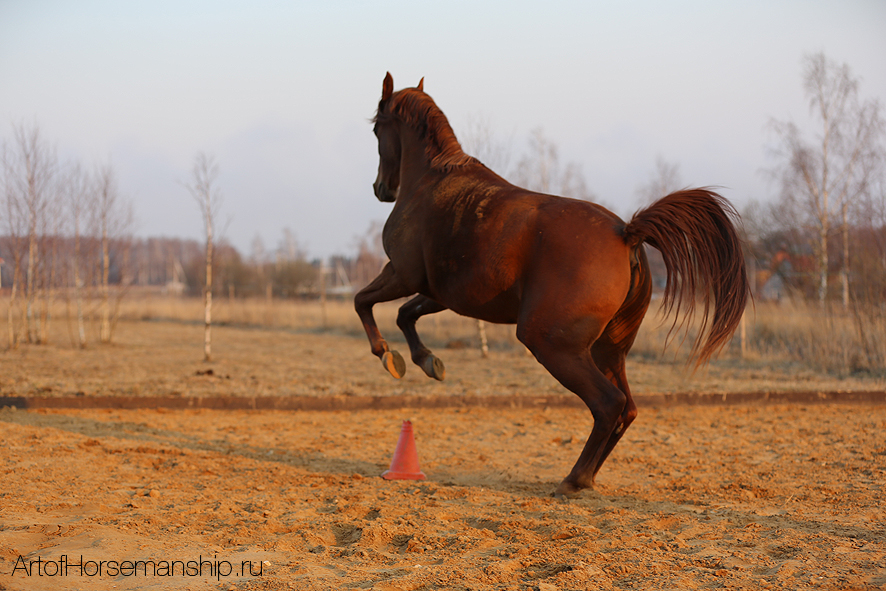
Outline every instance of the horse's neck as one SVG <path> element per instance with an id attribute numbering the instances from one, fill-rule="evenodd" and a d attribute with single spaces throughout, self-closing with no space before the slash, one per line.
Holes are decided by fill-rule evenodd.
<path id="1" fill-rule="evenodd" d="M 401 194 L 406 193 L 412 193 L 422 177 L 430 170 L 431 166 L 426 140 L 420 139 L 417 132 L 411 129 L 404 129 L 401 133 L 401 140 L 400 189 Z"/>

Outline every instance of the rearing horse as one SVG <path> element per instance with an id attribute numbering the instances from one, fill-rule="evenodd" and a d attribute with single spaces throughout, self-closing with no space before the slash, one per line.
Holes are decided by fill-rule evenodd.
<path id="1" fill-rule="evenodd" d="M 668 313 L 693 313 L 698 293 L 704 302 L 701 326 L 691 352 L 699 365 L 725 346 L 739 322 L 750 293 L 739 239 L 732 220 L 738 214 L 723 197 L 703 187 L 671 193 L 636 213 L 628 223 L 598 204 L 537 193 L 514 186 L 463 152 L 444 114 L 420 85 L 394 92 L 392 76 L 387 73 L 374 122 L 380 160 L 374 191 L 380 201 L 395 203 L 383 230 L 383 244 L 390 261 L 376 279 L 355 296 L 355 306 L 376 356 L 396 379 L 405 375 L 404 359 L 382 338 L 371 311 L 375 303 L 416 295 L 399 309 L 397 324 L 406 337 L 412 360 L 430 377 L 443 380 L 444 364 L 422 344 L 415 327 L 419 317 L 445 310 L 495 323 L 515 323 L 517 337 L 562 385 L 580 397 L 593 414 L 593 429 L 575 465 L 555 491 L 557 496 L 571 496 L 592 485 L 599 469 L 637 414 L 625 374 L 625 357 L 633 343 L 651 299 L 651 279 L 643 242 L 661 250 L 668 273 L 663 305 Z"/>

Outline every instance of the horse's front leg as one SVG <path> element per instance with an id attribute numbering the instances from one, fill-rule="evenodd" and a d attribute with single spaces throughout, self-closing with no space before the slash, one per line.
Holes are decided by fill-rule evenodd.
<path id="1" fill-rule="evenodd" d="M 372 309 L 376 303 L 389 301 L 408 296 L 414 293 L 402 284 L 389 262 L 383 269 L 377 278 L 355 295 L 355 309 L 363 325 L 371 345 L 372 353 L 380 358 L 387 371 L 396 378 L 401 378 L 405 373 L 406 366 L 402 356 L 397 352 L 392 350 L 380 333 L 375 320 Z"/>
<path id="2" fill-rule="evenodd" d="M 397 324 L 403 333 L 409 345 L 412 359 L 415 364 L 422 368 L 426 375 L 441 381 L 445 378 L 445 368 L 442 361 L 438 358 L 421 342 L 416 329 L 416 322 L 422 316 L 439 312 L 448 308 L 422 295 L 418 295 L 403 305 L 399 310 Z"/>

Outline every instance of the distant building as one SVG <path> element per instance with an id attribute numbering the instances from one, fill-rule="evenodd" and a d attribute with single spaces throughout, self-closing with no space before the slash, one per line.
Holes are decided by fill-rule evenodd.
<path id="1" fill-rule="evenodd" d="M 791 289 L 787 282 L 794 274 L 794 268 L 789 255 L 785 250 L 781 250 L 772 257 L 769 269 L 765 269 L 758 272 L 757 283 L 760 287 L 758 296 L 761 301 L 772 301 L 777 302 L 790 300 L 791 296 Z"/>

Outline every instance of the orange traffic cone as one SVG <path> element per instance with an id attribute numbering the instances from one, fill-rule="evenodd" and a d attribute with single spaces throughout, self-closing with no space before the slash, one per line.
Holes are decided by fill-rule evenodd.
<path id="1" fill-rule="evenodd" d="M 405 420 L 402 425 L 401 431 L 391 464 L 389 469 L 382 473 L 382 477 L 386 479 L 425 480 L 426 476 L 420 469 L 411 421 Z"/>

